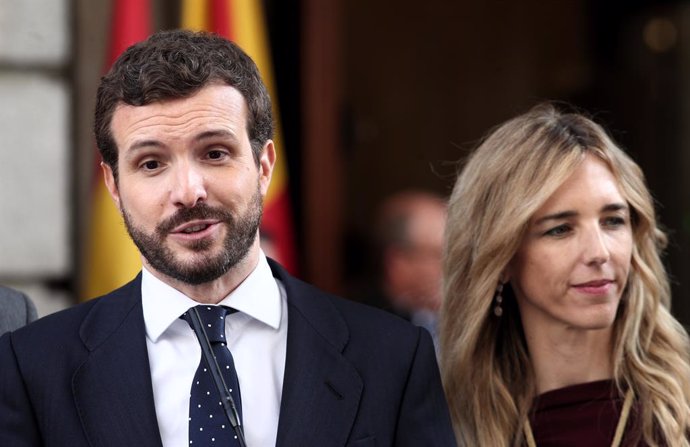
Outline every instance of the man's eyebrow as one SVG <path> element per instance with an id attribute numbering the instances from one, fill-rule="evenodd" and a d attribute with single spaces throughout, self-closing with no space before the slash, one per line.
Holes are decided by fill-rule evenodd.
<path id="1" fill-rule="evenodd" d="M 211 130 L 202 132 L 194 137 L 192 141 L 199 142 L 207 139 L 220 138 L 228 139 L 236 141 L 238 137 L 234 133 L 227 130 Z M 164 147 L 163 143 L 154 139 L 146 139 L 137 141 L 128 147 L 129 151 L 135 151 L 147 148 L 159 148 Z"/>
<path id="2" fill-rule="evenodd" d="M 236 141 L 237 139 L 237 135 L 230 131 L 222 129 L 218 130 L 211 130 L 205 131 L 195 136 L 193 139 L 196 142 L 202 141 L 206 139 L 220 138 L 229 139 Z"/>
<path id="3" fill-rule="evenodd" d="M 128 147 L 129 151 L 134 151 L 150 147 L 163 147 L 163 145 L 160 141 L 151 139 L 142 140 L 136 141 Z"/>

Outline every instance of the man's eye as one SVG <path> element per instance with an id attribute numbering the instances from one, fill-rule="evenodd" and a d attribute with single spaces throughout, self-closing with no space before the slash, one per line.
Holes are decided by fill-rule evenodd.
<path id="1" fill-rule="evenodd" d="M 209 159 L 216 160 L 220 159 L 225 155 L 224 152 L 223 152 L 219 150 L 213 150 L 212 152 L 211 150 L 208 154 Z"/>
<path id="2" fill-rule="evenodd" d="M 150 160 L 143 163 L 142 166 L 145 170 L 154 170 L 158 168 L 159 166 L 159 162 L 154 160 Z"/>

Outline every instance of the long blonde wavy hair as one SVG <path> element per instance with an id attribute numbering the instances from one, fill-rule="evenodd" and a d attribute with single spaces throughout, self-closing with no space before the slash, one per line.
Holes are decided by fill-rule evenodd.
<path id="1" fill-rule="evenodd" d="M 631 388 L 639 402 L 643 439 L 651 446 L 659 445 L 688 446 L 687 436 L 690 422 L 690 343 L 686 332 L 670 313 L 670 290 L 668 278 L 660 257 L 666 243 L 666 236 L 657 226 L 653 201 L 640 169 L 609 137 L 599 125 L 577 113 L 561 113 L 551 104 L 542 104 L 496 128 L 471 155 L 456 182 L 449 204 L 444 261 L 444 301 L 441 317 L 441 363 L 444 385 L 456 434 L 462 446 L 499 446 L 520 445 L 523 441 L 522 429 L 535 393 L 534 377 L 517 306 L 510 286 L 506 285 L 503 317 L 493 315 L 493 299 L 500 276 L 517 251 L 531 217 L 579 165 L 588 153 L 596 155 L 607 164 L 630 208 L 634 242 L 629 278 L 614 322 L 612 359 L 614 379 L 620 390 Z"/>

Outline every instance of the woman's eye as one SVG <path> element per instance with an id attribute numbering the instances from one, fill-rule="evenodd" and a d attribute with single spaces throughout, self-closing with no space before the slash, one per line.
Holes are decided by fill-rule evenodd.
<path id="1" fill-rule="evenodd" d="M 546 231 L 545 235 L 550 236 L 556 236 L 556 237 L 565 235 L 566 234 L 570 231 L 570 227 L 569 226 L 564 224 L 565 225 L 560 225 L 551 229 L 547 231 Z"/>
<path id="2" fill-rule="evenodd" d="M 604 219 L 604 225 L 608 227 L 617 227 L 625 225 L 626 221 L 623 217 L 615 216 L 611 216 L 613 217 L 608 217 Z"/>

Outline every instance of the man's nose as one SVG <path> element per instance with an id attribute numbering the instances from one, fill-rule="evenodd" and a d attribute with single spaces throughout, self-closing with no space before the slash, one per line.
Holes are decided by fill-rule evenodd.
<path id="1" fill-rule="evenodd" d="M 204 176 L 198 167 L 185 163 L 176 168 L 171 187 L 171 196 L 172 200 L 177 207 L 191 208 L 206 200 L 207 194 Z"/>

